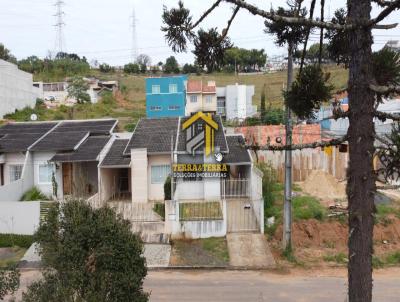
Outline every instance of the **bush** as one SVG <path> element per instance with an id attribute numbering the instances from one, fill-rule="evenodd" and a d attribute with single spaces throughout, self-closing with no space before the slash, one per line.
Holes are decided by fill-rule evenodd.
<path id="1" fill-rule="evenodd" d="M 298 196 L 293 198 L 292 202 L 293 208 L 293 213 L 294 219 L 300 220 L 315 219 L 319 220 L 323 220 L 325 213 L 325 208 L 320 204 L 318 200 L 312 197 L 308 196 Z"/>
<path id="2" fill-rule="evenodd" d="M 44 194 L 36 187 L 34 187 L 29 190 L 25 192 L 21 198 L 21 201 L 38 201 L 49 200 L 49 198 Z"/>
<path id="3" fill-rule="evenodd" d="M 129 132 L 133 132 L 136 126 L 136 123 L 129 123 L 128 125 L 127 123 L 124 127 L 125 130 Z"/>
<path id="4" fill-rule="evenodd" d="M 17 246 L 23 248 L 29 248 L 32 244 L 34 241 L 33 236 L 31 235 L 8 234 L 0 234 L 0 248 Z"/>

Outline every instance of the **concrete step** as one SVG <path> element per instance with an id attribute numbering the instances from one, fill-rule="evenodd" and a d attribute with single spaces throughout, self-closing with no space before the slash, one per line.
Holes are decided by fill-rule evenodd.
<path id="1" fill-rule="evenodd" d="M 144 243 L 159 244 L 169 244 L 170 242 L 170 235 L 168 234 L 163 233 L 155 234 L 147 234 L 143 233 L 139 236 L 141 236 L 141 238 Z"/>

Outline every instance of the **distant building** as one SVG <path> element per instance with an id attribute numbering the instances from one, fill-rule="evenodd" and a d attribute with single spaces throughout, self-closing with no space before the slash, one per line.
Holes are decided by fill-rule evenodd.
<path id="1" fill-rule="evenodd" d="M 36 99 L 38 96 L 38 91 L 32 85 L 33 81 L 32 74 L 19 70 L 17 65 L 0 59 L 0 120 L 6 114 L 15 112 L 16 109 L 22 109 L 25 107 L 31 107 L 35 106 Z"/>
<path id="2" fill-rule="evenodd" d="M 217 113 L 223 117 L 227 120 L 243 120 L 249 117 L 254 116 L 257 112 L 257 107 L 252 104 L 252 99 L 254 95 L 254 89 L 255 89 L 253 85 L 241 85 L 237 84 L 235 85 L 229 85 L 225 87 L 217 87 Z"/>
<path id="3" fill-rule="evenodd" d="M 42 82 L 34 82 L 33 85 L 38 89 L 39 93 L 38 97 L 42 99 L 49 105 L 52 103 L 56 105 L 63 104 L 73 104 L 77 101 L 68 97 L 68 81 L 63 81 L 61 82 L 52 82 L 48 83 Z M 87 91 L 90 97 L 91 103 L 98 103 L 99 95 L 104 91 L 109 91 L 114 93 L 118 88 L 118 81 L 102 81 L 98 79 L 94 78 L 84 78 L 88 85 L 89 85 L 89 89 Z"/>
<path id="4" fill-rule="evenodd" d="M 181 75 L 182 76 L 160 77 L 146 78 L 146 114 L 148 118 L 177 117 L 186 115 L 185 114 L 186 86 L 187 76 Z"/>
<path id="5" fill-rule="evenodd" d="M 385 47 L 391 49 L 395 51 L 400 52 L 400 41 L 396 40 L 389 40 L 385 45 Z"/>
<path id="6" fill-rule="evenodd" d="M 187 84 L 186 105 L 186 116 L 189 116 L 199 111 L 211 113 L 215 114 L 217 110 L 217 106 L 216 87 L 215 81 L 208 81 L 204 83 L 200 80 L 189 80 Z"/>

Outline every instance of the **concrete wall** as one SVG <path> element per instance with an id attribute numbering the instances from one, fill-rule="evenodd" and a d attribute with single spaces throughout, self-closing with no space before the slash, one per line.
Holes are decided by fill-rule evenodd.
<path id="1" fill-rule="evenodd" d="M 7 172 L 5 172 L 5 178 L 7 174 L 8 183 L 6 181 L 4 186 L 0 186 L 0 201 L 19 201 L 24 193 L 28 190 L 33 186 L 33 161 L 31 153 L 27 152 L 25 155 L 16 153 L 14 154 L 7 154 L 6 157 L 8 157 L 10 161 L 4 166 L 8 166 Z M 23 165 L 22 175 L 20 179 L 9 183 L 9 167 L 10 163 L 13 163 Z"/>
<path id="2" fill-rule="evenodd" d="M 4 201 L 0 203 L 0 233 L 32 235 L 35 231 L 39 225 L 40 221 L 40 201 L 24 202 Z"/>
<path id="3" fill-rule="evenodd" d="M 148 202 L 148 164 L 147 149 L 131 149 L 131 180 L 132 202 L 140 202 L 144 203 Z"/>
<path id="4" fill-rule="evenodd" d="M 171 165 L 171 156 L 169 155 L 149 155 L 148 158 L 148 167 L 147 171 L 148 179 L 148 199 L 152 201 L 163 201 L 164 199 L 164 183 L 156 184 L 152 184 L 151 181 L 151 166 L 156 165 Z"/>
<path id="5" fill-rule="evenodd" d="M 186 95 L 186 113 L 185 111 L 186 116 L 188 116 L 199 111 L 207 112 L 211 111 L 212 112 L 216 112 L 217 104 L 217 97 L 216 93 L 191 93 Z M 197 102 L 193 103 L 190 100 L 190 96 L 194 96 L 193 95 L 197 96 Z M 207 101 L 207 96 L 211 96 L 211 101 L 209 104 Z"/>
<path id="6" fill-rule="evenodd" d="M 33 86 L 32 74 L 19 70 L 16 65 L 0 59 L 0 120 L 6 113 L 13 113 L 17 109 L 21 109 L 27 106 L 34 107 L 38 96 L 37 91 Z"/>
<path id="7" fill-rule="evenodd" d="M 102 201 L 106 201 L 110 199 L 113 195 L 115 193 L 116 189 L 114 185 L 114 181 L 118 176 L 118 169 L 106 168 L 100 168 L 99 171 L 100 175 L 99 192 L 99 200 Z"/>

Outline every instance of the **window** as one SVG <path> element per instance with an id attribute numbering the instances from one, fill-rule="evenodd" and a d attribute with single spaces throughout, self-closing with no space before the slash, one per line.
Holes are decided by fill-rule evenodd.
<path id="1" fill-rule="evenodd" d="M 177 85 L 178 84 L 170 84 L 169 87 L 169 93 L 176 93 L 178 92 Z"/>
<path id="2" fill-rule="evenodd" d="M 192 103 L 196 103 L 197 101 L 197 95 L 191 95 L 190 98 L 190 102 Z"/>
<path id="3" fill-rule="evenodd" d="M 206 103 L 212 103 L 212 96 L 211 95 L 207 95 L 206 98 Z"/>
<path id="4" fill-rule="evenodd" d="M 160 94 L 160 85 L 152 85 L 152 94 Z"/>
<path id="5" fill-rule="evenodd" d="M 170 173 L 170 165 L 153 165 L 155 166 L 151 166 L 151 183 L 154 184 L 163 184 Z"/>
<path id="6" fill-rule="evenodd" d="M 170 106 L 169 105 L 168 110 L 174 111 L 175 110 L 179 110 L 180 108 L 180 106 Z"/>
<path id="7" fill-rule="evenodd" d="M 161 106 L 151 106 L 150 109 L 152 111 L 161 111 L 162 107 L 161 109 Z"/>
<path id="8" fill-rule="evenodd" d="M 9 166 L 10 176 L 10 182 L 12 182 L 20 179 L 22 175 L 22 173 L 23 165 L 11 165 Z"/>
<path id="9" fill-rule="evenodd" d="M 52 176 L 54 171 L 54 167 L 53 164 L 46 163 L 48 164 L 40 164 L 39 167 L 39 183 L 51 183 L 52 181 Z"/>

